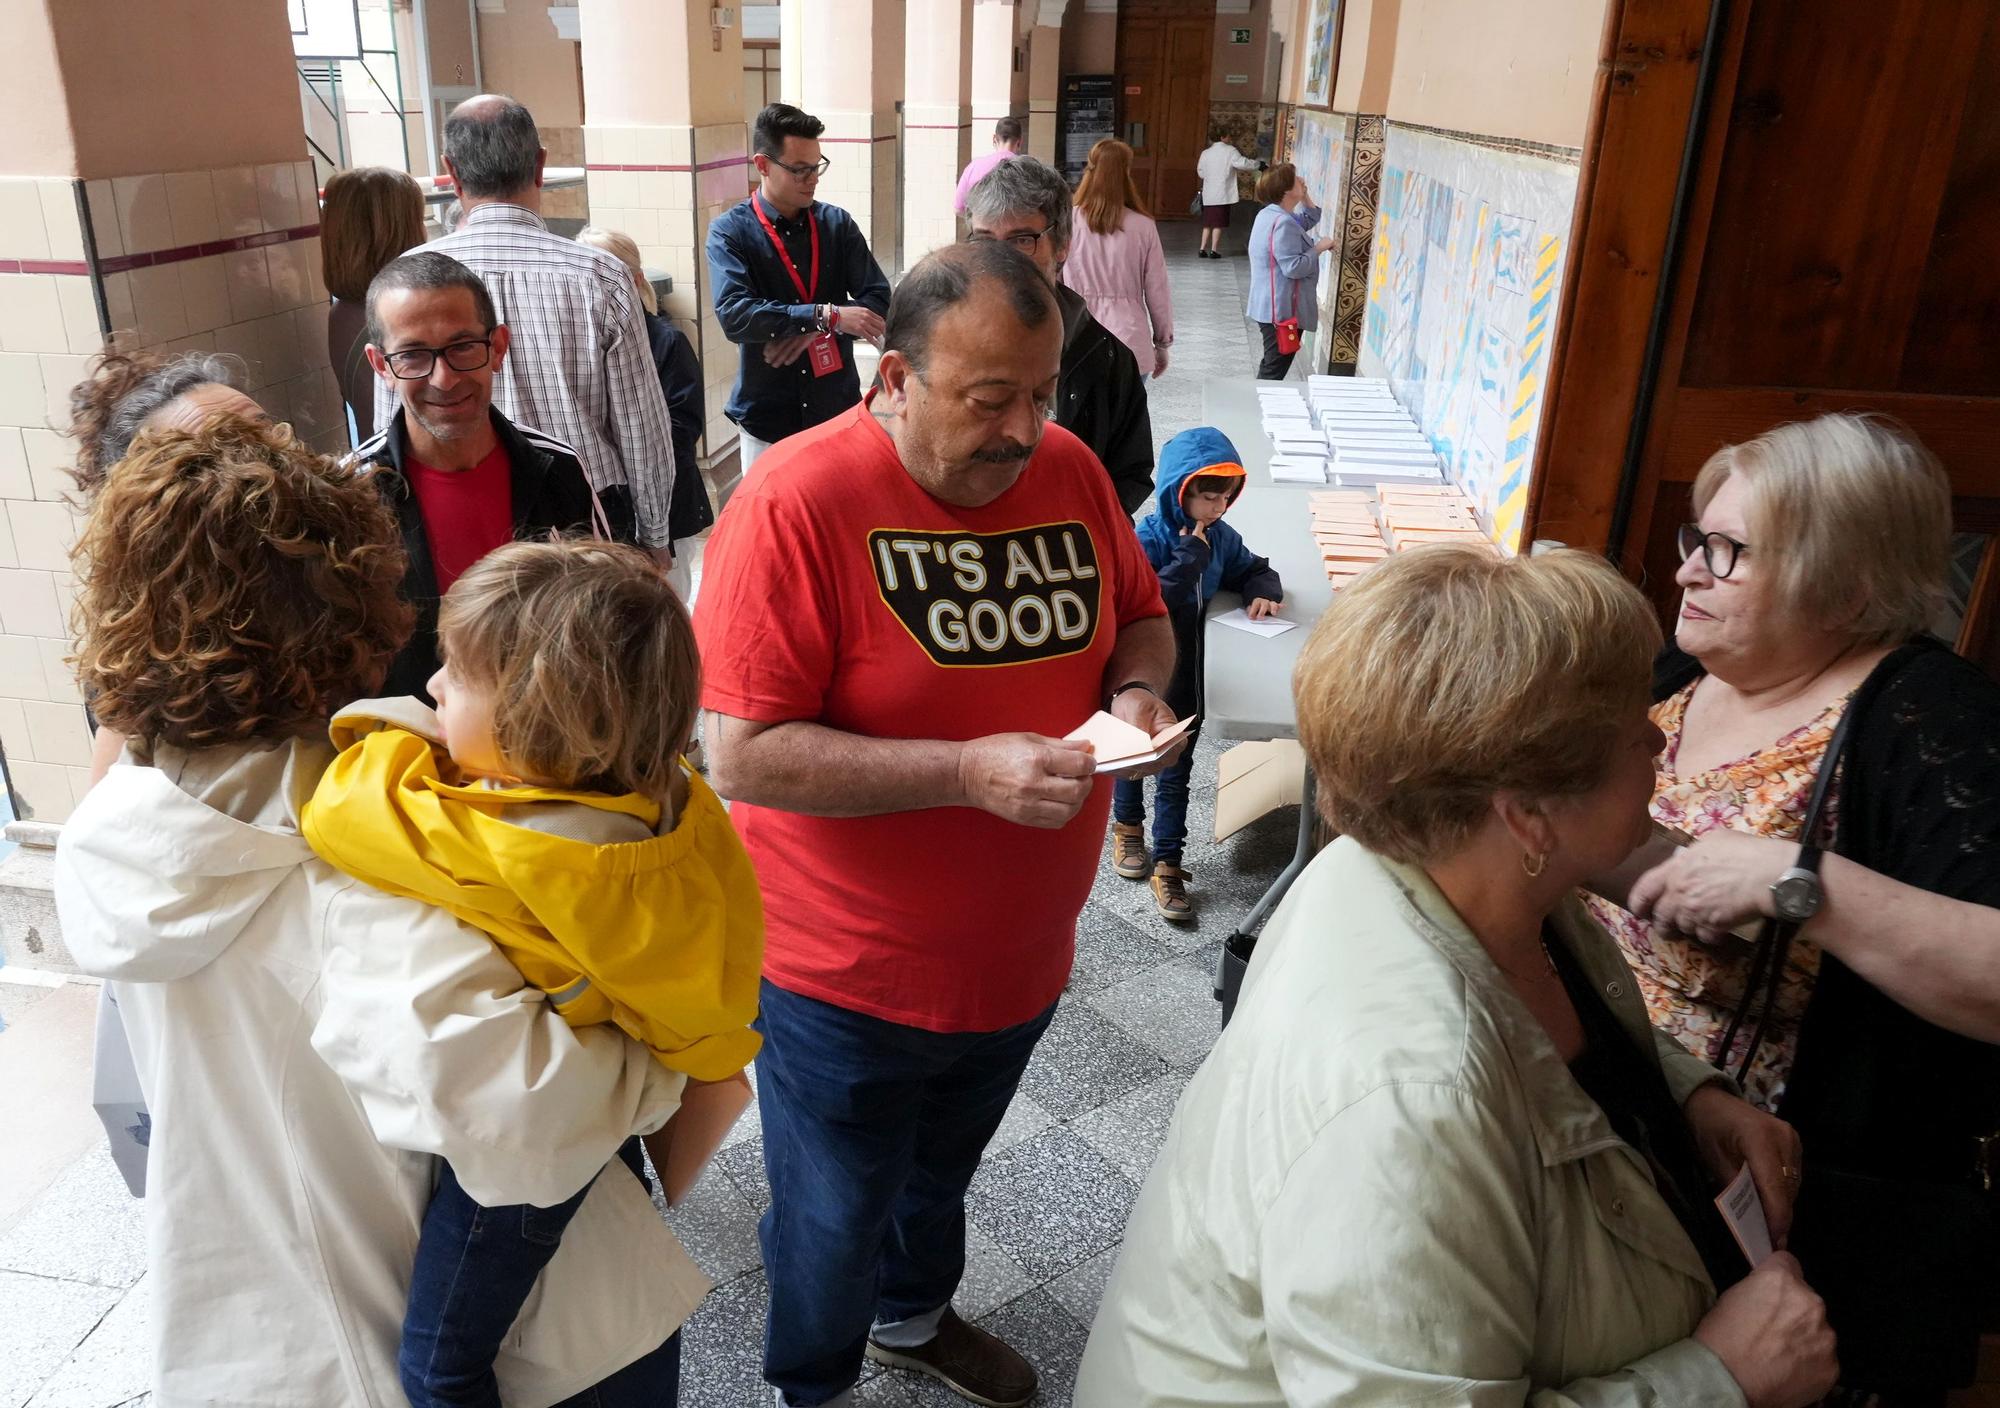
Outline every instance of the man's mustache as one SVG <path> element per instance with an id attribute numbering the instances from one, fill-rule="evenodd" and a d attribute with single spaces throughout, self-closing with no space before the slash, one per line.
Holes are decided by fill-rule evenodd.
<path id="1" fill-rule="evenodd" d="M 990 464 L 1006 464 L 1024 461 L 1032 455 L 1034 446 L 1008 446 L 998 449 L 976 451 L 970 457 L 974 462 Z"/>

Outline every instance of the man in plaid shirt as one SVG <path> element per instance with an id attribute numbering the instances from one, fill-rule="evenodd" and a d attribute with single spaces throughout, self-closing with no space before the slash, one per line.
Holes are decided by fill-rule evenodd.
<path id="1" fill-rule="evenodd" d="M 445 158 L 465 213 L 456 231 L 421 247 L 449 255 L 478 273 L 512 334 L 512 349 L 493 384 L 493 404 L 509 419 L 566 443 L 580 461 L 619 536 L 634 536 L 665 565 L 673 560 L 668 518 L 675 467 L 668 410 L 651 354 L 649 338 L 629 272 L 614 256 L 549 231 L 539 213 L 544 152 L 530 111 L 509 97 L 483 94 L 460 103 L 445 123 Z M 377 382 L 376 424 L 385 424 L 396 408 L 387 382 Z"/>

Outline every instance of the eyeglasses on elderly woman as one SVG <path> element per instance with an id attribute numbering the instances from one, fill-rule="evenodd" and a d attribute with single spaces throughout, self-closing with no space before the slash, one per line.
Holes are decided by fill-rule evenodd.
<path id="1" fill-rule="evenodd" d="M 1719 580 L 1728 578 L 1733 572 L 1742 554 L 1748 551 L 1749 545 L 1717 532 L 1705 532 L 1696 523 L 1685 523 L 1678 529 L 1677 546 L 1682 560 L 1686 560 L 1699 550 L 1710 575 Z"/>

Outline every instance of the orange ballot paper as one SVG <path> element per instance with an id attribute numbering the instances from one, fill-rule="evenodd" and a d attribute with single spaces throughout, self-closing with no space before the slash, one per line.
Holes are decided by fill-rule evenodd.
<path id="1" fill-rule="evenodd" d="M 1065 741 L 1089 742 L 1093 747 L 1098 774 L 1148 765 L 1161 759 L 1195 723 L 1199 716 L 1190 716 L 1158 734 L 1150 736 L 1141 729 L 1104 711 L 1097 711 L 1081 726 L 1066 737 Z"/>
<path id="2" fill-rule="evenodd" d="M 1773 1254 L 1773 1247 L 1765 1213 L 1747 1163 L 1714 1202 L 1753 1270 Z"/>

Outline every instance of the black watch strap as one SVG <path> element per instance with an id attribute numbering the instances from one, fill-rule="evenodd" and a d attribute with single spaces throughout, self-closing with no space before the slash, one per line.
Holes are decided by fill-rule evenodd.
<path id="1" fill-rule="evenodd" d="M 1110 691 L 1105 700 L 1105 707 L 1107 711 L 1121 694 L 1136 689 L 1143 689 L 1158 696 L 1158 690 L 1146 680 L 1135 679 L 1124 682 Z"/>
<path id="2" fill-rule="evenodd" d="M 1817 874 L 1823 853 L 1821 846 L 1809 843 L 1801 845 L 1799 852 L 1793 863 L 1793 868 L 1812 872 Z"/>

